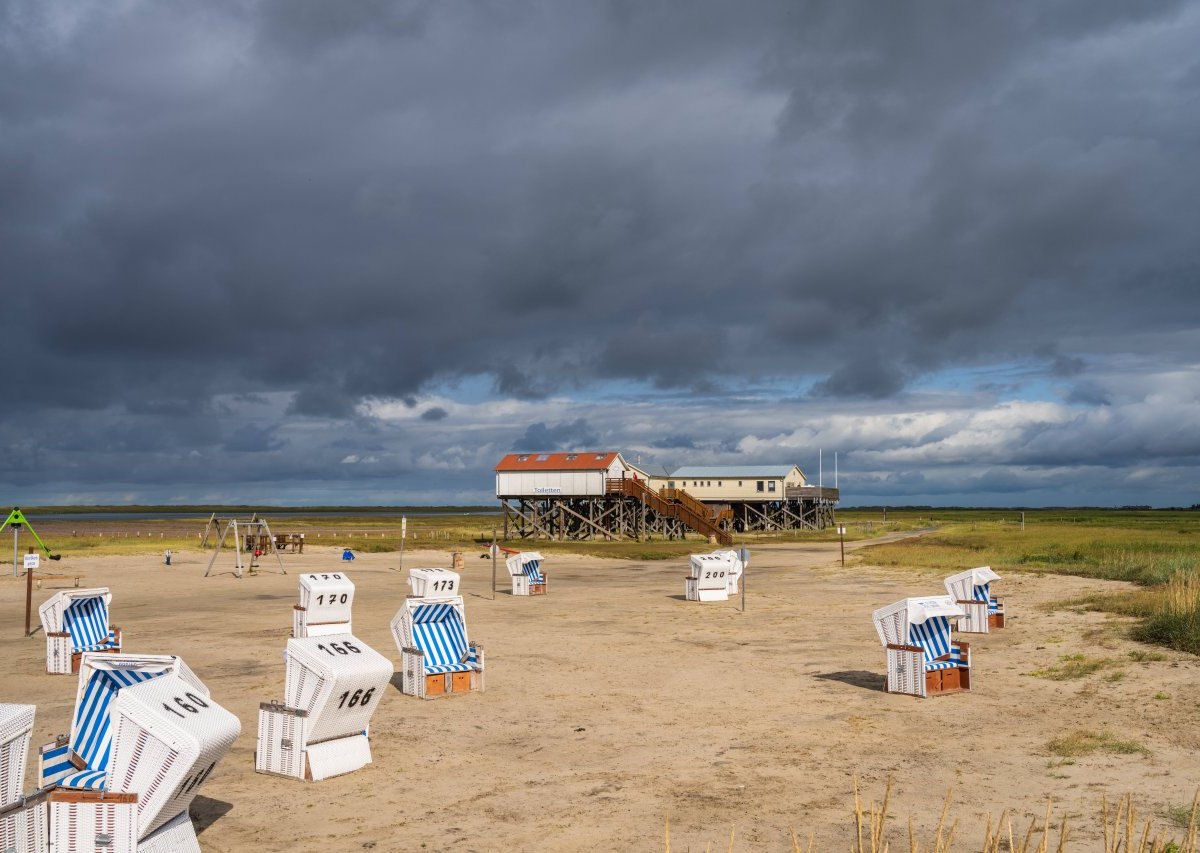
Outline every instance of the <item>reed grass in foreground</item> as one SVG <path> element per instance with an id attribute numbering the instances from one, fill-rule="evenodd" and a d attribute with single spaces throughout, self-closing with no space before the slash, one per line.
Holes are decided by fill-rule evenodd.
<path id="1" fill-rule="evenodd" d="M 950 822 L 953 791 L 948 789 L 937 825 L 931 829 L 918 828 L 910 817 L 902 841 L 909 853 L 951 853 L 955 851 L 1030 853 L 1066 853 L 1074 849 L 1071 843 L 1073 828 L 1069 816 L 1064 815 L 1054 824 L 1053 800 L 1048 798 L 1044 817 L 1032 819 L 1022 833 L 1014 813 L 1006 809 L 996 818 L 987 812 L 981 846 L 966 840 L 966 832 L 960 834 L 958 818 Z M 1132 795 L 1126 795 L 1112 805 L 1104 795 L 1092 827 L 1103 840 L 1103 853 L 1200 853 L 1200 789 L 1189 807 L 1173 806 L 1166 816 L 1172 828 L 1156 826 L 1151 818 L 1143 818 L 1134 806 Z M 893 834 L 889 828 L 892 781 L 889 777 L 881 803 L 864 804 L 860 796 L 857 778 L 853 783 L 853 823 L 847 830 L 846 844 L 853 853 L 889 853 Z M 788 836 L 793 853 L 815 853 L 814 832 L 803 845 L 793 829 Z M 669 817 L 665 822 L 664 843 L 666 853 L 672 853 Z M 726 853 L 735 853 L 736 826 L 731 828 Z M 705 853 L 711 853 L 713 845 L 709 842 Z"/>

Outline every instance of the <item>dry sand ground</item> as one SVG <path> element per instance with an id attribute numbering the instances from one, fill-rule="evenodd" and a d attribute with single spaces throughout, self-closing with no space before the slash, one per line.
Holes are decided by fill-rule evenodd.
<path id="1" fill-rule="evenodd" d="M 871 568 L 840 569 L 834 545 L 757 547 L 749 579 L 748 613 L 734 603 L 701 605 L 682 600 L 684 562 L 630 562 L 566 556 L 549 559 L 550 596 L 489 599 L 490 562 L 469 553 L 464 581 L 470 635 L 486 645 L 487 692 L 424 702 L 390 690 L 371 723 L 374 763 L 358 773 L 313 784 L 253 773 L 257 704 L 282 694 L 284 646 L 299 572 L 349 567 L 356 584 L 355 635 L 399 663 L 387 625 L 407 587 L 395 554 L 367 554 L 345 567 L 332 548 L 284 558 L 290 574 L 203 578 L 206 558 L 198 552 L 179 553 L 169 569 L 156 557 L 68 557 L 50 569 L 83 574 L 85 585 L 109 585 L 128 651 L 180 654 L 242 723 L 243 734 L 193 807 L 205 851 L 504 850 L 661 850 L 664 818 L 670 816 L 673 850 L 723 849 L 735 824 L 739 851 L 787 851 L 789 827 L 805 838 L 815 830 L 819 849 L 847 849 L 852 774 L 862 777 L 865 793 L 878 798 L 888 775 L 894 776 L 895 838 L 899 842 L 908 814 L 932 828 L 947 788 L 953 785 L 965 849 L 977 849 L 986 812 L 1016 807 L 1023 826 L 1052 792 L 1076 819 L 1078 850 L 1101 848 L 1094 833 L 1099 796 L 1134 792 L 1141 811 L 1190 800 L 1200 777 L 1198 660 L 1175 654 L 1160 662 L 1125 664 L 1125 679 L 1054 682 L 1025 674 L 1076 651 L 1121 658 L 1136 645 L 1114 637 L 1103 615 L 1041 608 L 1050 602 L 1119 585 L 1064 577 L 1021 575 L 1002 582 L 1012 615 L 1006 631 L 974 638 L 975 692 L 924 701 L 881 693 L 885 661 L 869 617 L 872 609 L 906 595 L 941 591 L 940 578 Z M 24 585 L 6 577 L 0 584 L 0 700 L 37 703 L 36 744 L 68 728 L 76 679 L 44 674 L 44 638 L 20 639 Z M 1146 744 L 1151 755 L 1098 755 L 1053 767 L 1047 741 L 1076 728 L 1105 729 Z M 406 566 L 448 565 L 447 553 L 408 553 Z M 49 583 L 35 594 L 35 607 L 49 595 Z"/>

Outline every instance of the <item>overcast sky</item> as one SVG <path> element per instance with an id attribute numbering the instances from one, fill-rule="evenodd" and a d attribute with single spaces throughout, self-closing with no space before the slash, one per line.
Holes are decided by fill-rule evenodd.
<path id="1" fill-rule="evenodd" d="M 0 424 L 0 488 L 9 503 L 203 502 L 272 503 L 475 503 L 493 500 L 492 466 L 509 449 L 618 449 L 658 464 L 796 462 L 816 481 L 821 447 L 828 485 L 836 450 L 844 504 L 1188 504 L 1200 498 L 1200 1 L 1071 0 L 978 4 L 865 0 L 437 2 L 11 0 L 0 5 L 0 345 L 6 368 Z"/>

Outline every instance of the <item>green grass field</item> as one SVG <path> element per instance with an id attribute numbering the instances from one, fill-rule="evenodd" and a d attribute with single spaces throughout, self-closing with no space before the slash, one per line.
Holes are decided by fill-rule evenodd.
<path id="1" fill-rule="evenodd" d="M 861 562 L 899 568 L 926 568 L 949 572 L 986 564 L 1000 573 L 1029 572 L 1063 574 L 1132 582 L 1141 589 L 1092 597 L 1080 603 L 1096 609 L 1139 617 L 1142 621 L 1132 632 L 1137 639 L 1200 655 L 1200 511 L 1039 510 L 1026 512 L 1024 530 L 1020 523 L 1020 514 L 1012 511 L 935 510 L 937 530 L 917 539 L 869 547 L 856 555 Z M 853 513 L 842 513 L 839 518 L 852 519 Z"/>

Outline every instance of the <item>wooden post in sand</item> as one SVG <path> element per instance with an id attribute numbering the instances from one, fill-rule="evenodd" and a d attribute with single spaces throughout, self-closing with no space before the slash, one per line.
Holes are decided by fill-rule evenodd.
<path id="1" fill-rule="evenodd" d="M 492 567 L 491 596 L 492 600 L 495 600 L 496 592 L 496 580 L 497 566 L 498 544 L 496 538 L 496 527 L 493 525 L 493 534 L 491 548 Z"/>
<path id="2" fill-rule="evenodd" d="M 25 637 L 31 636 L 31 619 L 33 578 L 34 571 L 31 567 L 25 570 L 26 578 L 25 626 Z M 34 547 L 29 547 L 28 554 L 35 554 Z"/>

